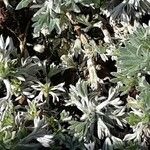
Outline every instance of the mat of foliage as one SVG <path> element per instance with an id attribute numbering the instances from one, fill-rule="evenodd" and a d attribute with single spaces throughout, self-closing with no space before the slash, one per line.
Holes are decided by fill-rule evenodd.
<path id="1" fill-rule="evenodd" d="M 150 0 L 46 0 L 0 0 L 0 150 L 124 150 L 148 150 L 150 147 L 150 21 Z"/>

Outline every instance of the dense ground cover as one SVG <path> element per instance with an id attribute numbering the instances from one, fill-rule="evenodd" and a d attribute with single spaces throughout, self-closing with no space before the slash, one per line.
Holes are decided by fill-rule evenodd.
<path id="1" fill-rule="evenodd" d="M 4 0 L 0 2 L 0 150 L 102 150 L 148 150 L 150 147 L 150 21 L 150 0 L 56 0 L 12 0 L 10 1 Z"/>

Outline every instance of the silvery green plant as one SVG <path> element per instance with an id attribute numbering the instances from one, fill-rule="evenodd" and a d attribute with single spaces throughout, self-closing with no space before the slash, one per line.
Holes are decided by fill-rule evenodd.
<path id="1" fill-rule="evenodd" d="M 66 14 L 67 12 L 71 12 L 72 11 L 78 13 L 80 12 L 80 8 L 78 7 L 77 3 L 81 3 L 81 4 L 89 7 L 93 5 L 93 6 L 98 7 L 96 6 L 101 6 L 103 2 L 103 0 L 102 1 L 94 0 L 89 2 L 84 0 L 68 0 L 70 1 L 64 0 L 46 0 L 41 2 L 43 3 L 39 3 L 39 1 L 33 0 L 23 0 L 17 5 L 16 9 L 18 10 L 29 6 L 29 4 L 31 4 L 30 7 L 31 9 L 35 9 L 39 8 L 39 9 L 34 15 L 32 19 L 34 22 L 33 26 L 34 28 L 34 33 L 40 32 L 44 34 L 44 35 L 48 35 L 49 34 L 55 29 L 58 34 L 59 34 L 66 28 L 68 19 L 67 20 Z"/>
<path id="2" fill-rule="evenodd" d="M 10 37 L 4 38 L 1 34 L 0 39 L 0 139 L 0 149 L 5 150 L 22 150 L 31 149 L 36 150 L 45 148 L 55 150 L 65 149 L 74 150 L 96 150 L 100 149 L 105 150 L 120 150 L 125 149 L 129 150 L 136 149 L 144 149 L 148 150 L 150 138 L 150 104 L 149 100 L 150 94 L 150 84 L 149 80 L 150 72 L 150 32 L 149 25 L 142 24 L 143 16 L 150 14 L 150 4 L 149 0 L 124 0 L 120 1 L 116 0 L 107 1 L 99 0 L 20 0 L 20 2 L 14 1 L 3 0 L 9 13 L 15 18 L 15 13 L 20 14 L 16 21 L 21 22 L 22 12 L 29 10 L 33 15 L 29 29 L 33 28 L 33 33 L 30 33 L 26 30 L 27 34 L 32 34 L 36 43 L 31 43 L 27 36 L 27 51 L 32 53 L 32 45 L 35 56 L 30 56 L 21 58 Z M 117 71 L 112 73 L 112 77 L 110 73 L 107 63 L 115 63 L 110 60 L 115 60 Z M 14 31 L 6 27 L 6 33 L 11 32 L 14 36 L 18 36 L 17 29 Z M 102 80 L 100 77 L 105 71 L 109 72 Z M 47 59 L 43 61 L 39 57 L 45 57 L 45 54 Z M 3 30 L 3 24 L 0 24 L 0 30 Z M 16 10 L 12 8 L 18 3 Z M 144 27 L 139 27 L 141 23 Z M 54 82 L 60 77 L 59 81 Z M 52 57 L 56 55 L 57 59 Z M 0 19 L 4 16 L 1 14 Z M 26 7 L 28 9 L 21 9 Z"/>
<path id="3" fill-rule="evenodd" d="M 138 77 L 146 76 L 144 75 L 149 74 L 149 67 L 150 51 L 149 42 L 150 44 L 149 38 L 150 40 L 150 31 L 149 27 L 145 28 L 141 27 L 133 34 L 129 36 L 128 40 L 126 40 L 125 45 L 125 47 L 121 48 L 121 50 L 116 52 L 117 56 L 118 56 L 117 61 L 117 66 L 118 70 L 117 73 L 114 73 L 115 77 L 117 74 L 117 78 L 114 78 L 113 81 L 118 81 L 118 83 L 122 85 L 121 87 L 121 91 L 123 91 L 125 93 L 129 91 L 132 87 L 140 85 L 139 84 Z M 139 61 L 140 59 L 140 63 L 138 63 Z"/>
<path id="4" fill-rule="evenodd" d="M 71 120 L 69 121 L 70 125 L 69 130 L 72 132 L 74 132 L 75 136 L 79 137 L 80 139 L 84 139 L 85 143 L 92 141 L 94 142 L 98 140 L 104 140 L 103 146 L 101 145 L 104 149 L 112 149 L 118 146 L 122 146 L 122 140 L 114 136 L 110 129 L 115 128 L 112 126 L 116 125 L 121 128 L 123 128 L 123 124 L 124 124 L 120 118 L 124 113 L 124 107 L 121 106 L 122 102 L 121 101 L 117 95 L 117 88 L 111 88 L 109 91 L 108 97 L 98 96 L 97 93 L 93 92 L 89 92 L 87 82 L 82 80 L 79 80 L 76 84 L 76 86 L 70 85 L 70 98 L 66 103 L 67 106 L 76 106 L 82 113 L 82 115 L 77 122 L 76 118 L 75 120 Z"/>
<path id="5" fill-rule="evenodd" d="M 50 82 L 48 82 L 44 84 L 40 82 L 37 81 L 33 86 L 32 84 L 32 88 L 37 91 L 40 91 L 39 96 L 42 96 L 40 97 L 45 96 L 43 97 L 48 98 L 50 94 L 52 97 L 53 103 L 55 100 L 59 101 L 59 97 L 58 96 L 62 93 L 60 92 L 65 92 L 64 87 L 63 89 L 64 83 L 59 84 L 55 86 L 52 86 Z"/>
<path id="6" fill-rule="evenodd" d="M 4 82 L 6 89 L 6 96 L 2 98 L 1 97 L 1 102 L 6 100 L 10 99 L 12 94 L 11 91 L 11 87 L 10 82 L 8 78 L 14 74 L 15 72 L 15 67 L 16 59 L 11 60 L 10 55 L 13 52 L 14 48 L 13 43 L 11 38 L 9 37 L 6 38 L 6 41 L 4 41 L 4 39 L 2 35 L 0 37 L 0 80 Z"/>
<path id="7" fill-rule="evenodd" d="M 150 120 L 149 111 L 149 94 L 150 94 L 149 90 L 150 86 L 148 80 L 146 80 L 146 76 L 150 75 L 149 74 L 149 70 L 150 46 L 149 48 L 150 36 L 149 27 L 143 28 L 145 27 L 140 27 L 134 34 L 130 35 L 128 40 L 125 43 L 125 47 L 120 50 L 118 55 L 117 62 L 117 64 L 118 72 L 113 74 L 117 77 L 112 80 L 118 83 L 116 84 L 121 85 L 120 92 L 121 90 L 123 95 L 128 93 L 132 91 L 133 88 L 137 93 L 134 98 L 129 96 L 127 100 L 128 100 L 127 107 L 131 109 L 132 110 L 128 112 L 128 114 L 126 118 L 127 121 L 131 126 L 133 130 L 133 133 L 125 135 L 124 140 L 124 141 L 128 141 L 128 144 L 130 144 L 135 147 L 140 149 L 141 148 L 148 149 L 149 139 L 149 118 Z"/>
<path id="8" fill-rule="evenodd" d="M 149 105 L 150 107 L 149 98 L 150 94 L 149 90 L 150 86 L 147 82 L 144 77 L 141 78 L 139 82 L 140 82 L 139 89 L 141 93 L 137 97 L 136 99 L 135 99 L 131 97 L 128 98 L 128 102 L 127 106 L 132 110 L 129 113 L 129 117 L 128 115 L 127 120 L 131 126 L 133 130 L 133 133 L 125 135 L 124 140 L 124 141 L 128 141 L 130 143 L 131 141 L 135 143 L 136 143 L 137 147 L 140 148 L 148 149 L 148 142 L 150 138 L 150 132 L 149 128 L 150 124 L 150 112 Z"/>
<path id="9" fill-rule="evenodd" d="M 20 141 L 15 148 L 19 148 L 23 147 L 26 148 L 30 148 L 37 149 L 41 147 L 42 144 L 45 147 L 49 147 L 52 142 L 53 144 L 53 139 L 52 141 L 53 135 L 50 135 L 50 134 L 47 129 L 48 129 L 47 126 L 47 125 L 44 118 L 42 119 L 38 118 L 40 117 L 35 117 L 34 120 L 34 126 L 32 132 L 24 138 L 20 140 Z M 35 139 L 40 143 L 36 143 L 30 144 L 29 142 L 34 139 Z"/>
<path id="10" fill-rule="evenodd" d="M 34 32 L 36 33 L 40 32 L 45 36 L 49 35 L 53 31 L 55 30 L 59 36 L 65 29 L 69 29 L 71 25 L 71 24 L 67 22 L 70 21 L 68 16 L 67 14 L 71 15 L 70 14 L 70 12 L 80 13 L 81 11 L 77 4 L 80 4 L 89 7 L 96 8 L 102 6 L 103 3 L 104 5 L 104 1 L 94 1 L 74 0 L 66 1 L 46 0 L 41 2 L 43 3 L 39 3 L 39 1 L 27 0 L 22 0 L 15 9 L 19 9 L 30 6 L 30 9 L 34 9 L 37 10 L 32 19 L 34 23 L 33 22 Z M 122 16 L 122 20 L 125 21 L 125 18 L 129 23 L 133 11 L 134 9 L 136 14 L 140 10 L 140 14 L 145 14 L 149 9 L 149 1 L 136 1 L 124 0 L 124 1 L 120 3 L 112 10 L 111 15 L 114 16 L 118 16 L 118 14 Z M 98 49 L 102 50 L 102 48 L 97 48 L 97 45 L 93 42 L 95 41 L 90 41 L 89 43 L 83 44 L 82 42 L 82 46 L 84 47 L 83 51 L 85 56 L 84 58 L 88 59 L 87 64 L 87 69 L 89 73 L 89 83 L 90 81 L 92 87 L 96 89 L 97 89 L 99 84 L 99 80 L 98 75 L 97 75 L 93 59 L 93 50 L 98 52 L 101 57 L 104 61 L 108 60 L 106 53 L 98 51 L 96 50 Z M 103 21 L 98 21 L 101 22 L 98 26 L 102 31 L 105 37 L 104 36 L 104 41 L 107 43 L 111 43 L 112 46 L 113 42 L 113 41 L 109 33 L 106 28 L 104 28 L 105 24 L 103 19 Z M 63 58 L 63 62 L 67 63 L 69 55 L 64 55 L 60 58 Z M 90 28 L 93 23 L 93 28 L 94 26 L 96 22 L 92 23 L 88 23 L 86 28 Z M 72 56 L 77 55 L 76 53 L 73 53 Z M 77 20 L 81 20 L 79 16 Z M 118 20 L 120 20 L 115 17 L 114 18 L 114 19 Z M 127 8 L 127 13 L 126 10 L 126 6 Z M 127 25 L 128 27 L 128 22 Z"/>
<path id="11" fill-rule="evenodd" d="M 0 42 L 0 76 L 1 84 L 3 80 L 5 87 L 1 86 L 1 90 L 4 90 L 6 87 L 6 93 L 4 93 L 6 96 L 0 98 L 0 102 L 1 106 L 0 109 L 0 147 L 2 150 L 11 149 L 15 150 L 18 149 L 25 149 L 30 148 L 35 150 L 42 147 L 49 147 L 52 142 L 53 135 L 49 131 L 48 124 L 43 116 L 39 119 L 40 107 L 44 105 L 44 103 L 42 100 L 44 95 L 48 98 L 48 94 L 52 94 L 53 98 L 58 100 L 59 91 L 64 92 L 63 85 L 65 84 L 59 84 L 55 86 L 51 86 L 48 82 L 44 85 L 42 82 L 38 82 L 39 71 L 41 71 L 50 78 L 59 72 L 57 67 L 53 64 L 49 66 L 49 71 L 47 75 L 46 69 L 45 63 L 41 62 L 37 57 L 29 57 L 25 59 L 23 57 L 20 61 L 15 49 L 11 38 L 7 36 L 6 41 L 1 35 Z M 14 98 L 16 103 L 22 99 L 22 98 L 26 98 L 22 100 L 28 102 L 28 107 L 23 107 L 20 105 L 14 106 Z M 29 121 L 30 119 L 34 124 L 34 126 L 29 128 L 31 133 L 27 133 L 28 127 L 25 127 L 25 123 Z M 41 86 L 42 95 L 40 93 L 37 95 L 38 90 L 32 87 L 37 87 L 35 83 L 39 83 L 39 89 Z M 17 110 L 22 109 L 22 112 Z M 32 141 L 38 141 L 36 142 L 31 142 Z"/>
<path id="12" fill-rule="evenodd" d="M 35 80 L 33 85 L 31 85 L 32 89 L 33 89 L 38 92 L 39 92 L 38 97 L 40 97 L 42 99 L 43 99 L 42 96 L 43 97 L 48 100 L 49 99 L 49 95 L 53 96 L 52 97 L 52 101 L 54 102 L 55 100 L 58 101 L 59 101 L 59 95 L 61 95 L 64 91 L 65 93 L 64 86 L 63 88 L 64 84 L 65 83 L 60 83 L 60 84 L 53 86 L 55 85 L 52 85 L 51 81 L 51 77 L 57 74 L 63 70 L 64 69 L 60 67 L 55 65 L 56 64 L 51 64 L 48 69 L 46 67 L 47 61 L 43 61 L 41 64 L 44 75 L 45 73 L 45 77 L 44 81 Z"/>

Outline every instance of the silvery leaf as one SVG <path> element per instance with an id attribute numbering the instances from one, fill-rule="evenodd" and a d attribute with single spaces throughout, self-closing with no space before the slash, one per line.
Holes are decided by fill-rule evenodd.
<path id="1" fill-rule="evenodd" d="M 111 141 L 109 137 L 107 137 L 104 142 L 102 150 L 113 150 L 113 146 Z"/>
<path id="2" fill-rule="evenodd" d="M 39 137 L 38 136 L 37 141 L 43 145 L 45 147 L 49 147 L 50 145 L 53 141 L 52 142 L 53 135 L 44 135 L 43 137 Z"/>

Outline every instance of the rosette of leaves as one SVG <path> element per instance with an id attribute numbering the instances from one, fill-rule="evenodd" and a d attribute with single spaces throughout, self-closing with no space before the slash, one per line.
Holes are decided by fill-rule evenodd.
<path id="1" fill-rule="evenodd" d="M 61 83 L 57 85 L 53 85 L 51 81 L 51 77 L 52 77 L 57 74 L 61 72 L 62 70 L 63 72 L 63 68 L 52 63 L 48 68 L 47 66 L 47 62 L 46 60 L 41 63 L 43 73 L 45 77 L 46 78 L 42 78 L 41 82 L 39 79 L 34 80 L 34 83 L 31 85 L 32 89 L 33 89 L 38 92 L 38 96 L 43 102 L 43 98 L 47 100 L 49 100 L 50 96 L 52 96 L 53 103 L 55 100 L 59 101 L 59 97 L 64 91 L 65 93 L 64 86 L 63 88 L 64 84 L 65 83 Z"/>
<path id="2" fill-rule="evenodd" d="M 127 93 L 132 88 L 139 85 L 138 75 L 139 76 L 141 77 L 149 74 L 150 66 L 150 46 L 149 48 L 150 40 L 150 28 L 148 27 L 146 28 L 140 28 L 132 35 L 130 35 L 128 39 L 125 43 L 125 47 L 121 48 L 120 51 L 117 51 L 118 55 L 117 64 L 117 69 L 118 69 L 117 73 L 112 73 L 117 77 L 111 80 L 114 82 L 122 83 L 121 84 L 121 91 L 123 91 L 123 93 Z"/>
<path id="3" fill-rule="evenodd" d="M 42 97 L 44 96 L 46 99 L 49 99 L 49 95 L 53 96 L 52 97 L 53 103 L 55 100 L 59 101 L 59 97 L 63 91 L 64 92 L 65 92 L 64 87 L 63 89 L 64 83 L 61 83 L 55 86 L 52 86 L 50 82 L 48 82 L 44 84 L 38 81 L 36 81 L 38 82 L 33 85 L 32 84 L 32 88 L 36 90 L 37 91 L 39 91 L 39 96 Z"/>
<path id="4" fill-rule="evenodd" d="M 117 98 L 117 90 L 116 88 L 112 88 L 109 90 L 108 97 L 99 96 L 96 92 L 89 91 L 87 82 L 82 80 L 79 80 L 76 84 L 76 86 L 70 85 L 70 94 L 69 92 L 70 97 L 69 101 L 66 101 L 66 105 L 69 106 L 75 106 L 82 112 L 82 116 L 79 116 L 76 114 L 77 117 L 68 121 L 70 125 L 69 128 L 70 132 L 72 133 L 81 140 L 84 140 L 85 143 L 95 142 L 97 148 L 107 149 L 111 149 L 119 147 L 123 146 L 122 145 L 122 140 L 114 135 L 115 131 L 114 132 L 115 126 L 114 128 L 115 125 L 119 127 L 119 128 L 123 128 L 123 124 L 121 120 L 121 117 L 124 113 L 124 107 L 121 106 L 122 102 L 118 96 Z"/>

